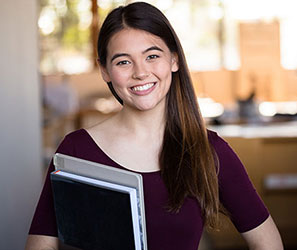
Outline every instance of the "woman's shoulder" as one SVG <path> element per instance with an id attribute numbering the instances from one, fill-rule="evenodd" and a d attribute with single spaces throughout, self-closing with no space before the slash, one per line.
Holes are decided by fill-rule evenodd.
<path id="1" fill-rule="evenodd" d="M 80 143 L 85 142 L 89 142 L 91 137 L 95 134 L 104 133 L 104 127 L 107 127 L 103 125 L 105 123 L 99 123 L 101 124 L 97 124 L 91 127 L 86 128 L 82 128 L 72 131 L 65 135 L 65 136 L 62 141 L 62 143 L 70 143 L 72 144 L 78 142 Z"/>
<path id="2" fill-rule="evenodd" d="M 244 166 L 238 156 L 225 140 L 214 131 L 208 130 L 208 137 L 211 146 L 215 149 L 219 164 L 218 165 L 219 194 L 220 200 L 229 213 L 235 226 L 239 232 L 246 232 L 256 227 L 265 221 L 269 215 L 268 211 L 257 193 L 252 183 Z"/>
<path id="3" fill-rule="evenodd" d="M 229 147 L 227 142 L 220 136 L 216 133 L 218 132 L 212 131 L 214 130 L 207 129 L 207 134 L 209 142 L 211 145 L 216 151 L 221 149 L 224 148 Z"/>
<path id="4" fill-rule="evenodd" d="M 65 135 L 62 141 L 62 143 L 72 143 L 76 141 L 78 141 L 85 137 L 87 132 L 84 128 L 80 128 L 82 129 L 78 129 L 70 132 Z"/>
<path id="5" fill-rule="evenodd" d="M 86 130 L 84 129 L 80 129 L 72 131 L 65 135 L 58 147 L 56 151 L 56 152 L 61 153 L 73 155 L 74 153 L 75 152 L 87 147 L 91 142 L 91 141 Z"/>
<path id="6" fill-rule="evenodd" d="M 214 150 L 219 161 L 220 167 L 220 169 L 222 169 L 226 170 L 231 169 L 231 166 L 234 166 L 235 168 L 242 167 L 242 164 L 237 155 L 227 141 L 226 141 L 219 135 L 215 131 L 209 130 L 207 130 L 208 139 L 211 146 Z"/>

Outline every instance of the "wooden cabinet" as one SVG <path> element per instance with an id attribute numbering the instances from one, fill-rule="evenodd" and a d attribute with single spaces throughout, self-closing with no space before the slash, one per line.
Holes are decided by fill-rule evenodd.
<path id="1" fill-rule="evenodd" d="M 297 136 L 295 137 L 247 138 L 237 137 L 226 137 L 224 138 L 238 155 L 245 166 L 250 178 L 259 194 L 268 208 L 280 231 L 284 243 L 287 248 L 297 248 L 297 241 L 296 237 L 297 233 L 297 190 L 279 190 L 271 191 L 266 189 L 264 185 L 264 179 L 271 174 L 297 174 Z M 245 249 L 245 243 L 230 221 L 222 215 L 221 222 L 221 231 L 211 233 L 210 236 L 216 249 L 229 249 L 236 248 Z"/>

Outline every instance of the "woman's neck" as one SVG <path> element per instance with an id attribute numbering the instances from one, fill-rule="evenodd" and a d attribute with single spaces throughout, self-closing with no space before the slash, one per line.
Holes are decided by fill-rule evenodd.
<path id="1" fill-rule="evenodd" d="M 116 122 L 118 128 L 125 133 L 132 134 L 139 138 L 141 138 L 149 136 L 153 137 L 157 136 L 162 138 L 165 126 L 165 105 L 159 105 L 151 110 L 141 111 L 133 109 L 129 107 L 124 106 L 122 110 L 114 117 L 117 121 Z"/>
<path id="2" fill-rule="evenodd" d="M 132 109 L 128 107 L 124 106 L 122 110 L 110 118 L 88 129 L 88 131 L 94 140 L 105 153 L 112 159 L 121 165 L 134 170 L 142 172 L 149 172 L 159 170 L 159 154 L 162 147 L 164 134 L 165 122 L 165 114 L 164 109 L 155 108 L 151 110 L 141 111 Z"/>

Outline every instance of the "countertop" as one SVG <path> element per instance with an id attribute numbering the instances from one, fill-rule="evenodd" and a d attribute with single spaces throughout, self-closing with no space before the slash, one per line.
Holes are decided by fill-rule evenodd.
<path id="1" fill-rule="evenodd" d="M 207 126 L 207 128 L 216 132 L 223 137 L 231 137 L 254 138 L 293 138 L 297 137 L 297 121 L 292 121 L 290 122 L 273 123 L 263 124 L 256 124 L 250 125 L 252 124 L 238 125 L 227 125 Z"/>

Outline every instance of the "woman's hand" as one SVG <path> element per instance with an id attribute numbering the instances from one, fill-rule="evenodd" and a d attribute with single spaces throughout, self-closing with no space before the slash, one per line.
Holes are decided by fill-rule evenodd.
<path id="1" fill-rule="evenodd" d="M 57 237 L 46 236 L 38 235 L 29 235 L 27 240 L 25 250 L 58 250 L 59 242 Z"/>
<path id="2" fill-rule="evenodd" d="M 271 216 L 269 216 L 262 224 L 255 228 L 242 234 L 243 237 L 246 241 L 249 247 L 249 249 L 254 250 L 284 250 L 281 238 L 277 228 Z"/>

